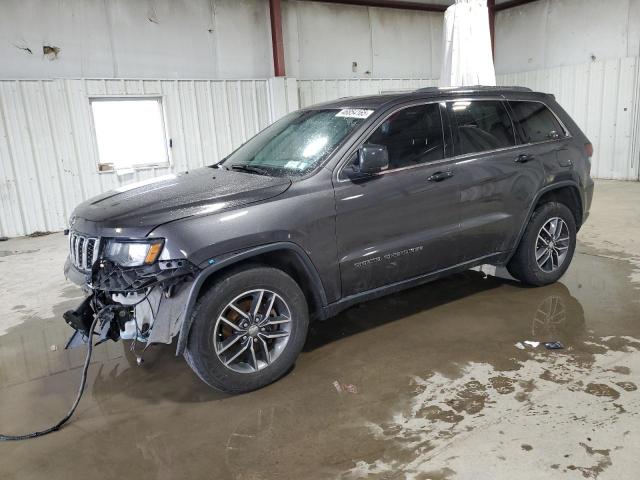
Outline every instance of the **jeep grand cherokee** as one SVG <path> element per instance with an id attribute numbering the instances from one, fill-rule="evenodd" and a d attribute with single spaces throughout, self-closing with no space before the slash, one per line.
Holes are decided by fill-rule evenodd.
<path id="1" fill-rule="evenodd" d="M 594 149 L 580 129 L 550 95 L 523 88 L 481 88 L 423 89 L 408 93 L 343 99 L 292 112 L 262 131 L 224 159 L 214 165 L 129 186 L 103 194 L 78 205 L 70 220 L 70 255 L 65 267 L 67 277 L 87 290 L 87 298 L 77 310 L 66 312 L 65 319 L 76 331 L 69 346 L 97 337 L 101 340 L 129 339 L 146 344 L 177 342 L 177 354 L 183 354 L 195 373 L 210 386 L 228 392 L 243 392 L 262 387 L 283 375 L 293 364 L 303 346 L 310 320 L 323 320 L 352 305 L 482 264 L 505 265 L 512 276 L 526 284 L 542 285 L 557 281 L 567 270 L 576 246 L 576 233 L 587 216 L 593 192 L 589 161 Z"/>

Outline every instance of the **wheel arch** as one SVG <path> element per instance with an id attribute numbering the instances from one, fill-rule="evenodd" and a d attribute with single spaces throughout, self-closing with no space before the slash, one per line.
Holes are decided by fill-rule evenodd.
<path id="1" fill-rule="evenodd" d="M 567 184 L 555 187 L 543 192 L 537 199 L 530 213 L 531 216 L 534 210 L 540 205 L 547 202 L 552 201 L 565 204 L 570 209 L 574 216 L 577 230 L 579 230 L 582 224 L 583 216 L 583 208 L 582 201 L 578 187 L 574 183 Z"/>
<path id="2" fill-rule="evenodd" d="M 527 214 L 518 234 L 517 239 L 510 253 L 503 263 L 507 264 L 514 255 L 535 210 L 541 204 L 551 201 L 555 201 L 565 204 L 570 209 L 574 216 L 577 230 L 580 228 L 583 220 L 583 204 L 578 185 L 572 181 L 564 181 L 549 185 L 540 190 L 534 198 Z"/>
<path id="3" fill-rule="evenodd" d="M 310 258 L 302 248 L 291 242 L 278 242 L 272 244 L 262 245 L 231 255 L 216 263 L 207 267 L 199 273 L 192 285 L 189 294 L 177 342 L 176 355 L 180 355 L 184 352 L 193 322 L 192 314 L 197 301 L 221 275 L 242 267 L 252 265 L 268 266 L 282 270 L 293 278 L 299 285 L 306 297 L 312 319 L 323 318 L 328 304 L 323 284 L 320 277 Z"/>

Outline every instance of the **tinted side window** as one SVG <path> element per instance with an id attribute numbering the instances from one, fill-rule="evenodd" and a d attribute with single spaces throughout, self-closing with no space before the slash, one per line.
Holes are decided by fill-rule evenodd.
<path id="1" fill-rule="evenodd" d="M 499 149 L 515 145 L 515 140 L 512 122 L 503 103 L 498 101 L 475 100 L 477 101 L 464 101 L 448 102 L 448 108 L 450 116 L 457 125 L 458 135 L 458 149 L 455 154 L 465 154 Z"/>
<path id="2" fill-rule="evenodd" d="M 543 104 L 538 102 L 518 101 L 510 101 L 509 103 L 514 115 L 514 121 L 522 142 L 523 143 L 531 143 L 549 140 L 557 137 L 557 135 L 562 137 L 566 134 L 552 112 Z"/>
<path id="3" fill-rule="evenodd" d="M 372 133 L 366 143 L 386 146 L 389 154 L 389 170 L 437 160 L 444 158 L 444 147 L 441 116 L 438 104 L 427 104 L 403 109 L 391 115 Z"/>

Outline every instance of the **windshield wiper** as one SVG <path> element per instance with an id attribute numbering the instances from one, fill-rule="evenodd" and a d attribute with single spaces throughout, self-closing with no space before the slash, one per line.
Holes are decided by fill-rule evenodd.
<path id="1" fill-rule="evenodd" d="M 262 175 L 268 175 L 268 172 L 264 169 L 261 168 L 248 165 L 240 164 L 233 164 L 235 165 L 231 165 L 231 169 L 240 171 Z"/>

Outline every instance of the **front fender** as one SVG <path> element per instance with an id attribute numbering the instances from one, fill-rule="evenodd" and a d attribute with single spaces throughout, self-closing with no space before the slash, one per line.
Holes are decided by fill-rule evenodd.
<path id="1" fill-rule="evenodd" d="M 189 292 L 183 319 L 179 334 L 176 351 L 177 356 L 181 355 L 185 350 L 190 330 L 193 323 L 193 313 L 203 285 L 211 276 L 222 269 L 265 253 L 281 250 L 287 250 L 292 251 L 300 258 L 308 276 L 312 283 L 311 287 L 318 293 L 322 307 L 327 306 L 327 300 L 324 288 L 317 270 L 304 250 L 296 244 L 291 242 L 276 242 L 269 244 L 257 246 L 240 252 L 229 255 L 212 263 L 200 272 L 192 284 Z"/>

